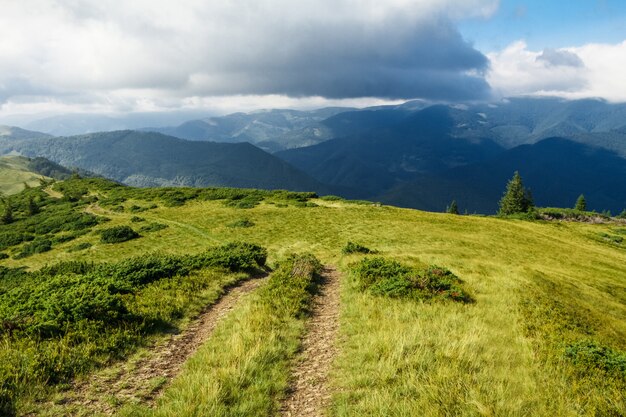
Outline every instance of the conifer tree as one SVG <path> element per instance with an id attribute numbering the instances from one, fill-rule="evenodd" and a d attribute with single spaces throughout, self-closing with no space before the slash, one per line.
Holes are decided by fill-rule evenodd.
<path id="1" fill-rule="evenodd" d="M 454 214 L 457 215 L 459 214 L 458 205 L 456 201 L 457 200 L 452 200 L 451 204 L 446 208 L 446 212 L 450 214 Z"/>
<path id="2" fill-rule="evenodd" d="M 583 194 L 581 194 L 578 198 L 575 205 L 575 210 L 582 211 L 586 211 L 587 207 L 586 200 Z"/>
<path id="3" fill-rule="evenodd" d="M 8 224 L 13 222 L 13 210 L 11 202 L 9 199 L 5 199 L 4 202 L 4 210 L 1 217 L 0 218 L 0 222 L 3 224 Z"/>
<path id="4" fill-rule="evenodd" d="M 39 207 L 32 196 L 30 196 L 28 202 L 28 212 L 30 216 L 32 216 L 38 213 L 39 213 Z"/>
<path id="5" fill-rule="evenodd" d="M 525 188 L 521 177 L 518 171 L 516 171 L 512 179 L 508 182 L 505 193 L 499 203 L 499 215 L 508 215 L 518 213 L 524 213 L 530 211 L 534 206 L 533 200 L 530 191 Z"/>

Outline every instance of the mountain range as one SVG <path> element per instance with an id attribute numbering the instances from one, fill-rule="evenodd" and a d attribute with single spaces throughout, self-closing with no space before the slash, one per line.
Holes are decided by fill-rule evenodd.
<path id="1" fill-rule="evenodd" d="M 578 194 L 585 194 L 590 209 L 620 211 L 626 206 L 626 105 L 599 100 L 565 100 L 553 98 L 514 98 L 492 103 L 446 105 L 412 101 L 399 105 L 364 108 L 331 108 L 303 111 L 277 109 L 190 120 L 177 126 L 95 133 L 68 137 L 58 137 L 6 127 L 0 128 L 0 152 L 47 157 L 65 166 L 76 167 L 132 185 L 143 186 L 179 185 L 205 186 L 214 185 L 305 190 L 373 200 L 408 207 L 440 211 L 454 198 L 468 212 L 493 213 L 508 180 L 517 169 L 541 206 L 572 206 Z"/>

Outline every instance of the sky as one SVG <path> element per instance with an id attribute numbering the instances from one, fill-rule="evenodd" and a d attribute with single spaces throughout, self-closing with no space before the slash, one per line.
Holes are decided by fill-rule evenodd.
<path id="1" fill-rule="evenodd" d="M 548 95 L 574 99 L 592 97 L 620 103 L 626 99 L 626 0 L 297 0 L 133 0 L 0 0 L 0 117 L 21 114 L 165 112 L 185 110 L 218 114 L 262 108 L 310 108 L 334 105 L 363 106 L 397 102 L 417 98 L 439 102 L 497 101 L 505 97 L 524 95 Z"/>

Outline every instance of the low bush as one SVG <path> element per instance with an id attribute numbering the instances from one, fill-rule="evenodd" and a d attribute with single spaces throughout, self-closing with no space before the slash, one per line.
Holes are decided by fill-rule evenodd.
<path id="1" fill-rule="evenodd" d="M 88 242 L 84 242 L 82 243 L 81 243 L 74 245 L 67 250 L 69 252 L 75 252 L 84 250 L 88 249 L 92 247 L 92 244 Z"/>
<path id="2" fill-rule="evenodd" d="M 602 233 L 598 233 L 598 236 L 604 240 L 604 241 L 619 245 L 624 241 L 624 237 L 617 235 L 612 235 L 607 233 L 601 232 Z"/>
<path id="3" fill-rule="evenodd" d="M 144 218 L 137 216 L 132 216 L 130 219 L 130 221 L 134 223 L 143 222 L 145 221 L 145 218 Z"/>
<path id="4" fill-rule="evenodd" d="M 571 344 L 565 349 L 565 357 L 572 361 L 576 365 L 587 371 L 599 370 L 620 378 L 626 379 L 626 352 L 621 352 L 606 346 L 601 345 L 594 341 L 590 340 L 584 340 Z"/>
<path id="5" fill-rule="evenodd" d="M 342 253 L 345 254 L 352 254 L 356 253 L 367 254 L 374 253 L 376 252 L 364 246 L 357 243 L 351 242 L 349 241 L 342 249 Z"/>
<path id="6" fill-rule="evenodd" d="M 247 219 L 241 219 L 228 224 L 228 227 L 233 228 L 246 228 L 253 227 L 255 223 Z"/>
<path id="7" fill-rule="evenodd" d="M 256 207 L 263 199 L 262 197 L 253 195 L 239 199 L 234 199 L 226 201 L 225 204 L 228 207 L 243 209 L 250 209 Z"/>
<path id="8" fill-rule="evenodd" d="M 37 239 L 23 246 L 21 250 L 18 254 L 13 257 L 16 259 L 20 259 L 37 254 L 46 252 L 52 250 L 52 242 L 48 239 Z"/>
<path id="9" fill-rule="evenodd" d="M 8 248 L 14 246 L 21 244 L 22 242 L 31 241 L 34 239 L 34 236 L 28 234 L 13 232 L 5 232 L 0 234 L 0 251 Z"/>
<path id="10" fill-rule="evenodd" d="M 341 197 L 334 195 L 326 195 L 319 197 L 319 198 L 324 201 L 344 201 L 345 199 Z"/>
<path id="11" fill-rule="evenodd" d="M 467 303 L 473 301 L 472 297 L 461 287 L 462 281 L 450 271 L 444 268 L 433 266 L 421 270 L 390 260 L 380 257 L 366 258 L 351 266 L 353 276 L 359 289 L 375 295 L 396 298 L 408 298 L 420 300 L 441 299 L 448 299 L 454 301 Z"/>
<path id="12" fill-rule="evenodd" d="M 125 225 L 121 226 L 117 226 L 107 229 L 101 230 L 101 242 L 106 243 L 119 243 L 131 240 L 139 237 L 139 234 L 130 227 Z"/>

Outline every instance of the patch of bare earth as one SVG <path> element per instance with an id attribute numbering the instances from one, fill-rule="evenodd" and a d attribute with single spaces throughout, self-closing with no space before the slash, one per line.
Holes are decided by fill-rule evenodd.
<path id="1" fill-rule="evenodd" d="M 245 281 L 229 288 L 219 301 L 202 313 L 180 333 L 171 336 L 164 342 L 153 347 L 144 358 L 132 363 L 126 364 L 113 375 L 103 376 L 97 375 L 82 383 L 77 384 L 72 390 L 72 398 L 66 398 L 66 404 L 76 406 L 83 413 L 88 410 L 95 414 L 113 415 L 120 406 L 130 403 L 140 403 L 146 405 L 152 405 L 160 393 L 179 372 L 187 359 L 206 341 L 223 318 L 234 309 L 240 299 L 260 286 L 264 279 L 257 278 Z"/>
<path id="2" fill-rule="evenodd" d="M 312 317 L 307 325 L 307 332 L 303 342 L 303 350 L 293 372 L 293 382 L 288 396 L 282 406 L 282 415 L 286 417 L 305 417 L 322 416 L 330 403 L 331 392 L 328 383 L 330 370 L 337 351 L 337 337 L 339 325 L 340 295 L 340 274 L 334 267 L 327 267 L 322 274 L 322 284 L 319 294 L 314 297 Z"/>

